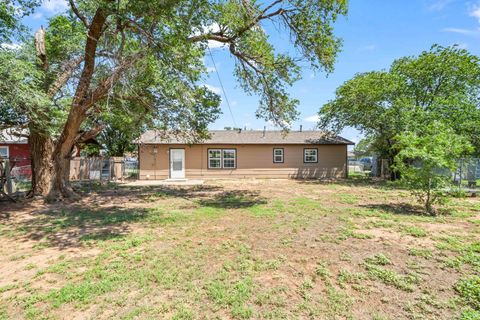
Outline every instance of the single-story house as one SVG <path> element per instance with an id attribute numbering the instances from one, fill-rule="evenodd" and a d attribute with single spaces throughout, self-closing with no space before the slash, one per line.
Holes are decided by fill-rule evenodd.
<path id="1" fill-rule="evenodd" d="M 148 180 L 171 179 L 239 178 L 251 177 L 266 178 L 344 178 L 348 176 L 347 153 L 347 146 L 354 143 L 339 136 L 319 131 L 291 131 L 287 134 L 281 131 L 256 131 L 234 130 L 210 131 L 210 138 L 196 144 L 187 144 L 176 138 L 172 137 L 165 138 L 165 134 L 152 130 L 145 133 L 137 140 L 139 159 L 139 179 Z"/>

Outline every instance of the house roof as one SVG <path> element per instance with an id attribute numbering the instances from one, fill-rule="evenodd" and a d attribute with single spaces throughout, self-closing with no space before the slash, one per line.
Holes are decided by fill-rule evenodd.
<path id="1" fill-rule="evenodd" d="M 0 130 L 0 144 L 28 144 L 28 140 L 25 136 L 27 132 L 25 131 L 27 130 L 12 128 L 14 129 L 8 129 Z"/>
<path id="2" fill-rule="evenodd" d="M 208 132 L 210 133 L 210 138 L 194 144 L 303 144 L 310 145 L 314 144 L 339 145 L 353 145 L 353 142 L 337 135 L 321 131 L 291 131 L 287 133 L 280 131 L 256 131 L 252 130 L 248 131 L 242 130 L 213 130 Z M 151 130 L 144 133 L 137 141 L 137 143 L 146 144 L 189 144 L 182 139 L 172 136 L 166 136 L 165 132 Z"/>

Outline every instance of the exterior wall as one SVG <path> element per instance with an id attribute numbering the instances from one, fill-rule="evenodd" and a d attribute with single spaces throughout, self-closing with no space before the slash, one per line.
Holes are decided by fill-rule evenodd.
<path id="1" fill-rule="evenodd" d="M 190 179 L 201 178 L 243 178 L 247 177 L 270 178 L 339 178 L 346 177 L 347 173 L 346 155 L 347 145 L 191 145 L 139 145 L 139 153 L 140 169 L 139 178 L 154 180 L 169 178 L 169 148 L 185 148 L 185 176 Z M 224 149 L 236 149 L 237 158 L 236 169 L 208 169 L 208 150 L 213 148 Z M 318 148 L 318 163 L 303 163 L 304 148 Z M 278 163 L 273 162 L 273 148 L 284 148 L 284 163 Z"/>
<path id="2" fill-rule="evenodd" d="M 16 163 L 16 166 L 26 166 L 31 164 L 30 160 L 30 156 L 29 145 L 27 144 L 9 144 L 1 143 L 0 141 L 0 146 L 7 146 L 9 149 L 9 156 L 10 160 L 23 159 Z"/>

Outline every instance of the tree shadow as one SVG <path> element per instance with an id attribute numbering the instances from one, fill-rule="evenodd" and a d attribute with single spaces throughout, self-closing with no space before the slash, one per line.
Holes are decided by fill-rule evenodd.
<path id="1" fill-rule="evenodd" d="M 266 204 L 267 200 L 260 196 L 259 192 L 250 191 L 242 190 L 237 190 L 233 191 L 227 191 L 219 193 L 216 193 L 213 197 L 205 199 L 201 199 L 197 202 L 203 206 L 210 207 L 228 209 L 233 209 L 246 208 L 261 204 Z"/>
<path id="2" fill-rule="evenodd" d="M 266 199 L 261 197 L 258 192 L 242 190 L 224 191 L 224 187 L 199 185 L 197 186 L 166 186 L 130 187 L 119 190 L 109 190 L 99 191 L 90 197 L 86 196 L 87 203 L 82 204 L 65 202 L 61 203 L 48 204 L 26 216 L 22 212 L 30 203 L 25 203 L 12 206 L 13 212 L 18 210 L 18 214 L 10 215 L 5 215 L 2 221 L 14 237 L 20 241 L 37 241 L 37 245 L 64 249 L 83 246 L 89 241 L 105 241 L 124 237 L 132 232 L 132 223 L 141 222 L 151 222 L 160 225 L 177 220 L 171 215 L 148 205 L 138 208 L 113 206 L 112 203 L 123 200 L 144 202 L 148 201 L 148 197 L 153 197 L 153 201 L 164 196 L 167 201 L 176 198 L 182 198 L 192 203 L 193 207 L 200 206 L 219 208 L 244 208 L 267 203 Z"/>
<path id="3" fill-rule="evenodd" d="M 399 215 L 405 215 L 426 216 L 430 215 L 426 214 L 422 207 L 418 205 L 413 205 L 409 203 L 391 203 L 389 204 L 377 204 L 359 205 L 362 207 L 377 210 L 381 210 L 392 214 Z"/>
<path id="4" fill-rule="evenodd" d="M 44 244 L 45 246 L 63 249 L 74 247 L 80 247 L 84 245 L 85 241 L 91 240 L 98 241 L 124 237 L 132 231 L 129 223 L 142 221 L 148 218 L 149 213 L 147 209 L 137 209 L 116 207 L 105 209 L 96 209 L 73 206 L 67 209 L 55 210 L 46 210 L 36 213 L 33 218 L 10 224 L 11 231 L 22 241 L 34 240 Z"/>
<path id="5" fill-rule="evenodd" d="M 394 189 L 398 189 L 398 187 L 393 184 L 389 181 L 382 179 L 369 177 L 359 176 L 355 176 L 345 179 L 298 179 L 297 182 L 301 184 L 324 185 L 337 185 L 351 187 L 373 187 L 373 188 L 389 190 Z"/>

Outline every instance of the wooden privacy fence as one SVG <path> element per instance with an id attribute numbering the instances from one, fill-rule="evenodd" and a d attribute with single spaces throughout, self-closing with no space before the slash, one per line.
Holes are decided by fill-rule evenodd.
<path id="1" fill-rule="evenodd" d="M 103 158 L 101 157 L 92 157 L 84 158 L 82 157 L 72 158 L 70 165 L 70 180 L 77 181 L 87 180 L 92 181 L 117 181 L 127 179 L 136 179 L 138 174 L 138 161 L 134 159 L 129 160 L 122 157 Z"/>

